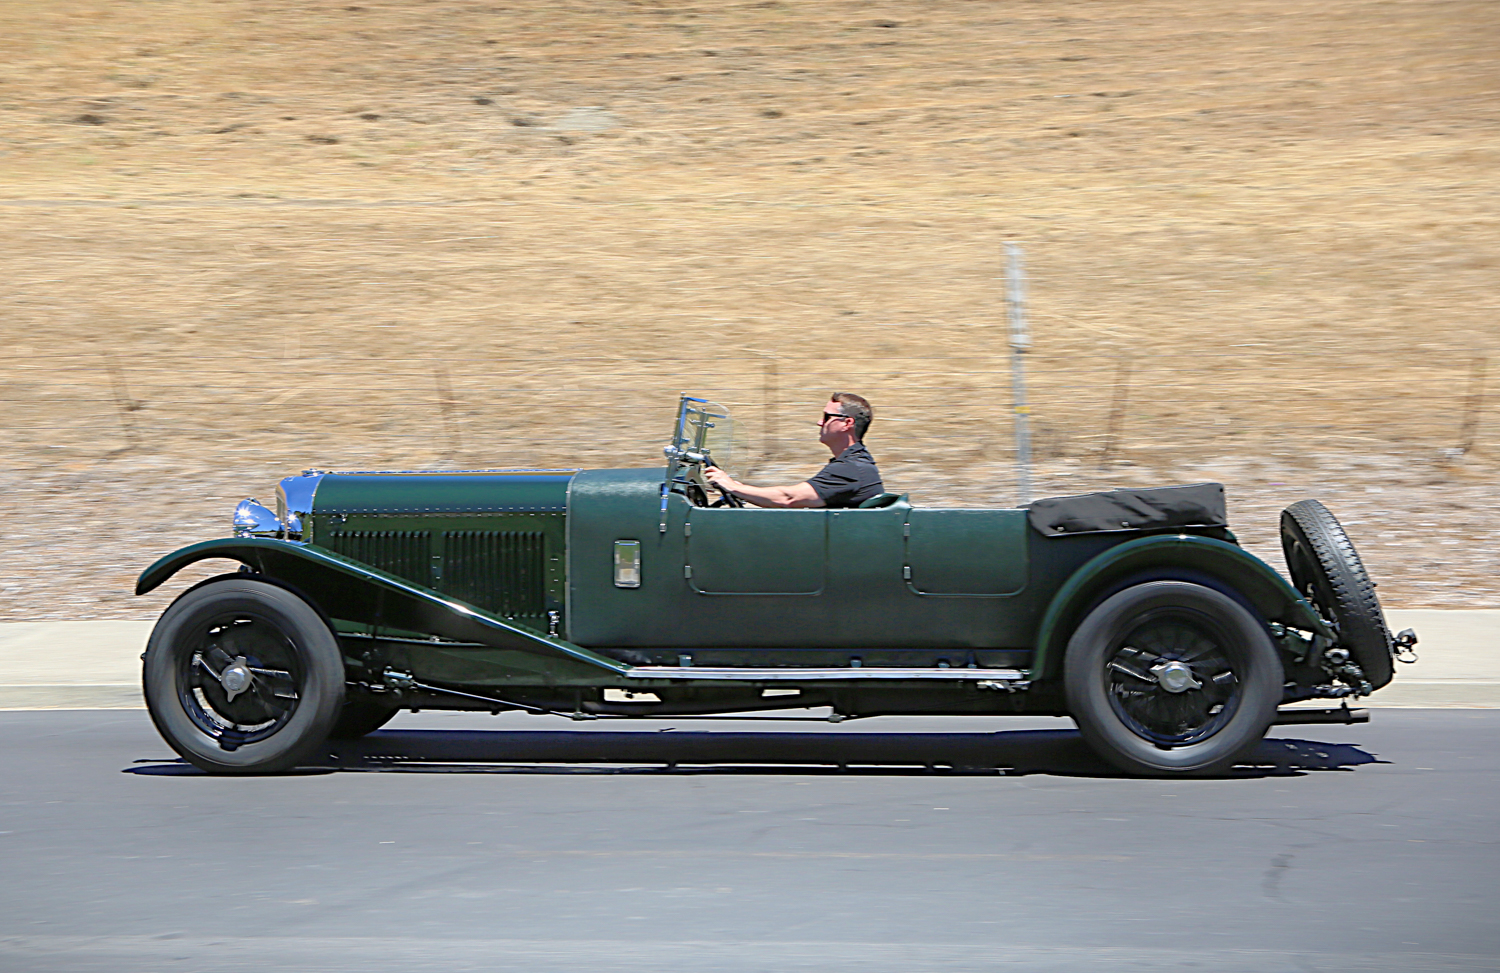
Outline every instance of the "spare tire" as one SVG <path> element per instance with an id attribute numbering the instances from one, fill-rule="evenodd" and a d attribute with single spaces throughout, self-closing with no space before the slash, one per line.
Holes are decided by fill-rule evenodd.
<path id="1" fill-rule="evenodd" d="M 1326 507 L 1317 500 L 1303 500 L 1284 509 L 1281 519 L 1281 541 L 1294 587 L 1311 602 L 1337 628 L 1338 644 L 1347 649 L 1374 690 L 1389 684 L 1393 675 L 1393 644 L 1372 582 L 1342 526 Z"/>

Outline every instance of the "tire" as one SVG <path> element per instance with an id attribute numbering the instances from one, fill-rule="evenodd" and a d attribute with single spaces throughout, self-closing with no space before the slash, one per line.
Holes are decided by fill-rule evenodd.
<path id="1" fill-rule="evenodd" d="M 292 592 L 264 581 L 229 576 L 207 582 L 183 594 L 166 610 L 153 631 L 145 654 L 143 676 L 145 698 L 152 720 L 168 744 L 192 764 L 212 774 L 264 774 L 289 770 L 307 758 L 325 741 L 344 705 L 344 666 L 335 637 L 318 612 Z"/>
<path id="2" fill-rule="evenodd" d="M 1090 747 L 1101 757 L 1130 774 L 1153 776 L 1222 772 L 1258 744 L 1271 724 L 1282 695 L 1283 666 L 1263 622 L 1233 598 L 1214 589 L 1184 581 L 1154 581 L 1132 586 L 1112 595 L 1089 612 L 1069 641 L 1064 666 L 1068 709 Z"/>
<path id="3" fill-rule="evenodd" d="M 1311 602 L 1337 628 L 1339 644 L 1346 648 L 1374 690 L 1389 684 L 1393 675 L 1393 644 L 1374 587 L 1358 555 L 1338 520 L 1317 500 L 1303 500 L 1284 509 L 1281 519 L 1281 540 L 1293 586 Z"/>
<path id="4" fill-rule="evenodd" d="M 391 720 L 400 710 L 363 700 L 347 700 L 328 736 L 332 739 L 349 740 L 363 737 L 379 729 Z"/>

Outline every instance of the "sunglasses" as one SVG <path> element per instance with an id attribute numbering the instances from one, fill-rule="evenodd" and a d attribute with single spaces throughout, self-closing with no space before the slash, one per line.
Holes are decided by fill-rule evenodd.
<path id="1" fill-rule="evenodd" d="M 845 415 L 841 413 L 830 413 L 824 412 L 819 426 L 825 425 L 829 421 L 837 419 L 853 419 L 853 417 Z"/>

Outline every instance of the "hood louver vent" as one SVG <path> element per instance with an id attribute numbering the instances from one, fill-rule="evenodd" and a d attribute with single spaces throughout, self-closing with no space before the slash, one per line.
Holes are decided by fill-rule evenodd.
<path id="1" fill-rule="evenodd" d="M 545 538 L 541 531 L 448 531 L 444 537 L 443 577 L 439 588 L 454 597 L 506 617 L 544 617 L 546 608 Z"/>
<path id="2" fill-rule="evenodd" d="M 423 586 L 432 586 L 430 556 L 431 540 L 430 531 L 343 531 L 333 530 L 320 540 L 321 545 L 343 556 L 362 562 Z"/>
<path id="3" fill-rule="evenodd" d="M 543 531 L 445 531 L 435 537 L 431 531 L 385 531 L 331 530 L 320 536 L 320 544 L 337 553 L 505 617 L 539 620 L 547 615 L 546 539 Z"/>

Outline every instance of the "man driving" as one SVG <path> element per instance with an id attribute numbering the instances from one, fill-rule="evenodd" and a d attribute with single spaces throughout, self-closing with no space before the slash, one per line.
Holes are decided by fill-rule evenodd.
<path id="1" fill-rule="evenodd" d="M 713 486 L 755 506 L 789 508 L 853 508 L 885 491 L 874 460 L 861 441 L 873 418 L 873 409 L 865 398 L 853 393 L 840 392 L 834 394 L 824 407 L 819 426 L 819 440 L 830 449 L 834 458 L 818 473 L 806 481 L 788 486 L 759 487 L 743 484 L 716 467 L 706 467 L 702 474 Z"/>

